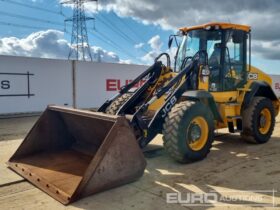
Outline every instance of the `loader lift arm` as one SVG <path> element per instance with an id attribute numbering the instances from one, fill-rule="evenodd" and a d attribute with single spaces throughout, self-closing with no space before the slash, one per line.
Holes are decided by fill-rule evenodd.
<path id="1" fill-rule="evenodd" d="M 146 103 L 141 106 L 134 115 L 131 122 L 134 128 L 137 127 L 143 132 L 143 137 L 139 140 L 139 144 L 141 148 L 145 147 L 157 134 L 162 132 L 162 128 L 163 122 L 166 116 L 171 109 L 176 103 L 183 93 L 188 90 L 188 85 L 186 81 L 181 83 L 182 79 L 187 79 L 193 71 L 194 72 L 198 68 L 200 60 L 200 55 L 203 54 L 207 56 L 207 52 L 202 50 L 196 53 L 192 58 L 190 62 L 166 85 L 157 91 L 153 97 Z M 157 112 L 149 123 L 146 123 L 142 118 L 144 113 L 152 103 L 161 97 L 170 91 L 166 98 L 165 102 Z M 204 65 L 208 65 L 207 58 Z M 171 89 L 175 87 L 174 91 Z"/>
<path id="2" fill-rule="evenodd" d="M 154 64 L 136 78 L 133 81 L 126 85 L 122 87 L 118 94 L 113 97 L 105 102 L 98 110 L 98 112 L 105 112 L 106 110 L 114 100 L 124 94 L 129 92 L 134 86 L 142 80 L 148 77 L 144 84 L 134 93 L 129 105 L 139 98 L 143 93 L 145 91 L 159 79 L 163 66 L 162 62 L 158 60 L 162 57 L 166 55 L 167 63 L 167 68 L 170 68 L 170 56 L 166 53 L 161 53 L 155 60 Z M 120 109 L 118 114 L 121 114 L 122 110 L 126 109 L 128 105 L 128 103 L 121 111 Z"/>

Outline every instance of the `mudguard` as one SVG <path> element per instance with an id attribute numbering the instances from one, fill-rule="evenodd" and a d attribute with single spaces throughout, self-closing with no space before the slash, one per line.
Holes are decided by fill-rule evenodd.
<path id="1" fill-rule="evenodd" d="M 255 81 L 251 84 L 250 89 L 250 91 L 245 94 L 244 100 L 242 106 L 242 110 L 246 109 L 247 108 L 254 97 L 263 96 L 261 97 L 266 97 L 274 101 L 278 100 L 278 99 L 271 86 L 267 83 L 263 81 Z"/>
<path id="2" fill-rule="evenodd" d="M 199 101 L 208 106 L 211 110 L 213 114 L 215 120 L 217 120 L 221 122 L 223 122 L 222 117 L 221 117 L 215 102 L 214 98 L 209 92 L 202 90 L 194 90 L 192 91 L 187 91 L 181 96 L 186 100 L 188 100 Z"/>

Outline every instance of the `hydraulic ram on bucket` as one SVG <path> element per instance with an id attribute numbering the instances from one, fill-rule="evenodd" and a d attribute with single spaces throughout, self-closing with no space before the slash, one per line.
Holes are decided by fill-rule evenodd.
<path id="1" fill-rule="evenodd" d="M 63 204 L 68 204 L 83 197 L 131 182 L 142 176 L 146 165 L 146 162 L 133 133 L 125 117 L 107 115 L 100 113 L 65 108 L 54 106 L 49 106 L 29 133 L 15 153 L 7 163 L 10 168 Z"/>

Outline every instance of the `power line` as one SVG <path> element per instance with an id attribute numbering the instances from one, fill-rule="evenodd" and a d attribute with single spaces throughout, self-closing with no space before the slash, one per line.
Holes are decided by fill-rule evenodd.
<path id="1" fill-rule="evenodd" d="M 117 29 L 115 30 L 119 32 L 117 33 L 119 33 L 124 37 L 131 42 L 135 43 L 133 42 L 136 42 L 132 39 L 130 39 L 132 38 L 126 35 L 128 34 L 125 33 L 110 21 L 110 19 L 109 19 L 104 15 L 100 13 L 100 14 L 102 17 L 103 18 L 114 28 Z"/>
<path id="2" fill-rule="evenodd" d="M 100 32 L 97 32 L 102 36 L 96 36 L 101 40 L 120 52 L 125 54 L 130 57 L 134 59 L 138 59 L 128 51 L 104 34 Z M 11 17 L 24 19 L 34 21 L 60 26 L 64 25 L 60 23 L 55 21 L 46 20 L 39 18 L 31 17 L 22 15 L 14 14 L 8 12 L 0 11 L 0 15 L 9 16 Z M 0 0 L 0 1 L 9 3 L 25 7 L 42 11 L 54 14 L 62 15 L 62 13 L 60 12 L 56 12 L 52 10 L 23 3 L 12 0 Z M 103 23 L 104 24 L 112 30 L 119 34 L 122 38 L 128 42 L 135 44 L 136 44 L 135 41 L 128 36 L 116 26 L 113 25 L 109 19 L 105 17 L 107 21 L 102 21 Z M 22 24 L 7 22 L 0 21 L 0 25 L 4 25 L 14 27 L 18 27 L 30 29 L 45 30 L 50 28 L 43 27 L 40 27 Z M 83 4 L 83 3 L 93 1 L 98 1 L 96 0 L 70 0 L 63 3 L 75 3 L 75 4 L 79 2 Z M 83 41 L 79 43 L 74 47 L 79 48 L 81 43 L 83 43 L 88 40 L 88 38 L 81 40 Z M 87 17 L 81 15 L 80 17 L 83 17 L 85 21 L 86 20 L 92 20 L 95 18 L 91 18 Z M 66 23 L 68 21 L 75 21 L 75 17 L 70 18 L 66 19 Z M 75 29 L 76 32 L 82 31 L 79 29 Z M 88 51 L 90 54 L 90 48 L 88 44 Z M 72 41 L 73 39 L 73 32 L 72 34 Z M 66 31 L 65 31 L 65 33 L 70 33 Z M 82 36 L 78 36 L 76 37 L 80 37 Z"/>
<path id="3" fill-rule="evenodd" d="M 121 37 L 127 42 L 132 43 L 132 45 L 136 44 L 134 43 L 129 40 L 113 27 L 112 27 L 106 22 L 99 18 L 95 18 L 101 22 L 110 29 L 116 33 Z M 113 42 L 112 40 L 111 42 Z"/>
<path id="4" fill-rule="evenodd" d="M 48 7 L 55 5 L 59 5 L 57 3 L 59 2 L 56 0 L 47 0 L 49 1 L 44 1 L 44 4 L 40 6 L 44 8 L 50 8 Z"/>
<path id="5" fill-rule="evenodd" d="M 115 42 L 106 35 L 103 33 L 97 30 L 94 31 L 98 33 L 102 36 L 97 37 L 102 40 L 104 41 L 102 42 L 105 42 L 111 46 L 116 49 L 120 52 L 125 54 L 131 58 L 133 59 L 137 59 L 136 57 L 129 52 L 124 48 Z M 96 33 L 95 35 L 97 35 Z"/>
<path id="6" fill-rule="evenodd" d="M 97 32 L 110 42 L 122 50 L 122 52 L 123 52 L 131 57 L 135 58 L 134 55 L 130 54 L 127 50 L 115 42 L 106 35 L 103 33 L 99 31 L 97 31 Z"/>
<path id="7" fill-rule="evenodd" d="M 25 28 L 34 29 L 45 30 L 50 28 L 39 27 L 27 25 L 22 24 L 18 24 L 7 22 L 0 21 L 0 25 L 3 25 L 15 27 L 20 27 Z"/>
<path id="8" fill-rule="evenodd" d="M 132 39 L 120 29 L 116 26 L 106 17 L 102 15 L 101 15 L 103 19 L 106 19 L 104 20 L 100 19 L 102 18 L 95 18 L 101 22 L 110 29 L 116 33 L 126 41 L 133 45 L 133 46 L 139 43 L 137 43 L 137 42 Z M 148 53 L 148 51 L 144 49 L 141 49 L 143 52 Z"/>
<path id="9" fill-rule="evenodd" d="M 107 40 L 101 36 L 95 33 L 95 34 L 92 33 L 95 37 L 104 43 L 109 45 L 116 50 L 121 53 L 123 53 L 132 58 L 134 58 L 134 56 L 133 56 L 130 54 L 129 54 L 121 49 L 120 48 L 119 46 L 112 43 Z"/>
<path id="10" fill-rule="evenodd" d="M 116 46 L 111 43 L 107 40 L 103 38 L 103 37 L 98 35 L 98 34 L 91 33 L 93 36 L 94 34 L 94 37 L 98 39 L 104 43 L 111 46 L 113 48 L 119 52 L 124 52 Z M 129 55 L 128 55 L 129 57 L 131 56 Z"/>
<path id="11" fill-rule="evenodd" d="M 146 41 L 144 37 L 140 35 L 140 33 L 134 30 L 134 28 L 130 26 L 128 22 L 124 22 L 124 20 L 119 17 L 119 16 L 114 13 L 113 14 L 119 21 L 120 22 L 131 31 L 134 35 L 138 37 L 138 39 L 145 43 L 146 43 Z"/>
<path id="12" fill-rule="evenodd" d="M 2 15 L 16 18 L 25 19 L 29 20 L 34 21 L 45 23 L 56 25 L 60 26 L 64 26 L 63 24 L 58 22 L 46 20 L 38 18 L 30 17 L 27 16 L 14 14 L 2 11 L 0 11 L 0 15 Z"/>
<path id="13" fill-rule="evenodd" d="M 126 22 L 114 13 L 112 14 L 117 18 L 119 22 L 123 24 L 123 26 L 125 26 L 128 30 L 129 28 L 130 33 L 131 31 L 133 35 L 134 33 L 135 37 L 136 37 L 140 40 L 141 40 L 145 45 L 146 41 L 138 32 L 134 30 L 134 28 L 130 26 L 128 22 Z M 139 49 L 146 53 L 149 53 L 149 50 L 143 48 Z M 139 43 L 134 39 L 132 40 L 130 36 L 129 38 L 134 42 L 134 46 L 135 45 Z M 105 18 L 104 14 L 103 17 Z"/>
<path id="14" fill-rule="evenodd" d="M 54 14 L 58 15 L 62 15 L 61 14 L 60 12 L 55 12 L 55 11 L 40 7 L 32 5 L 19 2 L 12 0 L 0 0 L 0 1 L 5 2 L 12 4 L 18 5 L 24 7 L 38 10 Z"/>

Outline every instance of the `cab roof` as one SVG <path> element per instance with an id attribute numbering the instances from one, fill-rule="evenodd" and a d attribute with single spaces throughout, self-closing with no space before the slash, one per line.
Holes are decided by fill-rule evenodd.
<path id="1" fill-rule="evenodd" d="M 233 29 L 242 30 L 246 32 L 250 32 L 251 28 L 250 26 L 237 24 L 228 23 L 220 22 L 211 22 L 204 24 L 195 26 L 187 27 L 180 28 L 179 30 L 184 32 L 188 32 L 192 30 L 203 29 L 207 29 L 205 28 L 219 26 L 220 29 Z"/>

